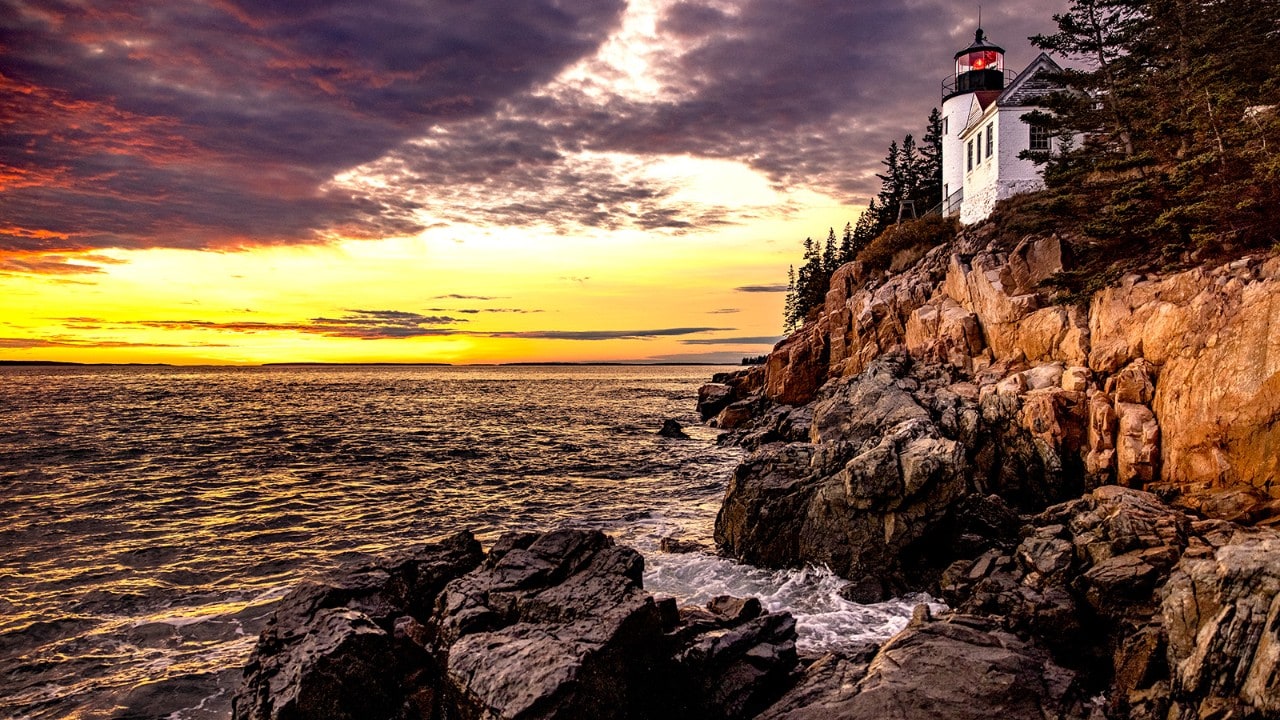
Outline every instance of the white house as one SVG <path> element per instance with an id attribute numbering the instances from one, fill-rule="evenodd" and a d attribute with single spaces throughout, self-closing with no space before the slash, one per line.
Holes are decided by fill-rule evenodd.
<path id="1" fill-rule="evenodd" d="M 962 223 L 974 223 L 987 217 L 997 201 L 1017 194 L 1043 188 L 1041 169 L 1031 159 L 1018 157 L 1024 151 L 1049 153 L 1057 142 L 1044 128 L 1023 122 L 1022 116 L 1035 109 L 1035 99 L 1065 88 L 1050 76 L 1063 70 L 1043 52 L 1020 73 L 1012 77 L 1004 69 L 1004 49 L 989 42 L 980 27 L 972 44 L 955 55 L 955 75 L 943 80 L 943 140 L 942 147 L 944 215 L 958 215 Z"/>

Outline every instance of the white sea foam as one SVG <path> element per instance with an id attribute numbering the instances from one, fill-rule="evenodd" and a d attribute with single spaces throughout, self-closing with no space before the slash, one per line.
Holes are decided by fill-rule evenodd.
<path id="1" fill-rule="evenodd" d="M 685 603 L 702 604 L 719 595 L 756 596 L 770 612 L 787 611 L 796 618 L 799 650 L 812 653 L 848 649 L 861 644 L 882 642 L 905 627 L 916 605 L 927 602 L 935 612 L 946 608 L 926 594 L 915 594 L 884 602 L 866 605 L 847 601 L 838 592 L 847 582 L 824 567 L 772 571 L 741 564 L 711 554 L 696 552 L 684 554 L 651 553 L 646 556 L 645 587 L 652 593 L 670 595 Z"/>

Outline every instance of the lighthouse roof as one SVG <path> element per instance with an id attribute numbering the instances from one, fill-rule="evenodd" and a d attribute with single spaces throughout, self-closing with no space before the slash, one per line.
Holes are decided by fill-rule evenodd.
<path id="1" fill-rule="evenodd" d="M 1002 48 L 993 44 L 986 38 L 984 30 L 979 27 L 975 32 L 975 38 L 971 45 L 955 53 L 955 59 L 958 59 L 962 56 L 975 51 L 992 50 L 1002 53 L 1006 51 Z"/>

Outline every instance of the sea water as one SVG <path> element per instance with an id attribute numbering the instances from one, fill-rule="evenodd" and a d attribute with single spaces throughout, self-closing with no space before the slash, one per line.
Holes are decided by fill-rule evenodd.
<path id="1" fill-rule="evenodd" d="M 242 668 L 274 604 L 300 579 L 359 565 L 385 553 L 467 527 L 486 545 L 506 530 L 583 526 L 603 529 L 646 555 L 646 589 L 694 603 L 722 594 L 759 596 L 767 608 L 797 615 L 801 649 L 810 653 L 884 639 L 905 625 L 915 599 L 860 606 L 837 596 L 843 582 L 822 568 L 767 572 L 702 552 L 670 554 L 658 551 L 659 539 L 672 535 L 710 547 L 714 515 L 741 450 L 716 445 L 716 432 L 696 423 L 696 389 L 718 368 L 679 366 L 462 367 L 291 367 L 256 368 L 8 367 L 0 373 L 0 718 L 227 718 Z M 691 440 L 665 439 L 656 432 L 669 417 L 685 424 Z"/>

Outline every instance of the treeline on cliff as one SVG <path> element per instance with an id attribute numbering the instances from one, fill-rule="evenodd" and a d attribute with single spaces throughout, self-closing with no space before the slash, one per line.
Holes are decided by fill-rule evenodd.
<path id="1" fill-rule="evenodd" d="M 1074 0 L 1065 13 L 1053 16 L 1058 32 L 1030 38 L 1037 47 L 1072 60 L 1079 67 L 1065 71 L 1062 79 L 1074 90 L 1053 95 L 1028 120 L 1046 125 L 1061 137 L 1085 138 L 1054 157 L 1042 157 L 1048 190 L 1021 211 L 1029 217 L 1017 223 L 1042 223 L 1077 232 L 1086 240 L 1076 244 L 1078 270 L 1060 280 L 1067 289 L 1086 292 L 1113 281 L 1123 272 L 1175 268 L 1274 245 L 1280 236 L 1280 0 Z"/>
<path id="2" fill-rule="evenodd" d="M 784 328 L 788 333 L 804 322 L 807 316 L 823 302 L 832 274 L 841 265 L 857 260 L 886 269 L 892 252 L 881 238 L 890 227 L 896 226 L 905 214 L 909 220 L 925 214 L 941 204 L 942 170 L 942 119 L 938 109 L 934 107 L 928 118 L 923 141 L 917 144 L 912 134 L 906 135 L 901 142 L 893 141 L 883 162 L 884 172 L 876 174 L 881 182 L 881 189 L 855 224 L 847 223 L 839 240 L 831 227 L 824 243 L 819 243 L 808 237 L 804 240 L 802 261 L 798 269 L 793 265 L 788 269 L 788 287 L 784 309 Z"/>

